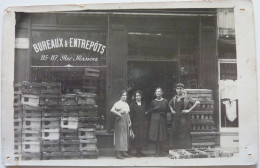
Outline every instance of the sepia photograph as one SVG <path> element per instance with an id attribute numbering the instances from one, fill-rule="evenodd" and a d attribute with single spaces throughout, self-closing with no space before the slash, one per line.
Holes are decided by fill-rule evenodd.
<path id="1" fill-rule="evenodd" d="M 209 8 L 194 2 L 195 7 L 187 3 L 174 7 L 175 3 L 165 3 L 160 7 L 155 7 L 157 3 L 135 3 L 129 7 L 125 4 L 115 5 L 108 4 L 102 8 L 99 4 L 87 6 L 82 10 L 56 6 L 46 7 L 36 6 L 27 8 L 17 7 L 10 10 L 12 14 L 5 17 L 6 23 L 14 30 L 11 42 L 15 42 L 2 54 L 2 73 L 9 77 L 2 76 L 2 139 L 2 145 L 9 143 L 4 147 L 3 160 L 10 165 L 73 165 L 77 159 L 79 165 L 89 163 L 99 165 L 107 164 L 111 166 L 116 164 L 142 166 L 175 165 L 188 165 L 196 162 L 200 165 L 207 165 L 206 160 L 211 165 L 221 165 L 252 164 L 258 159 L 258 138 L 247 132 L 248 128 L 257 129 L 257 107 L 256 78 L 255 47 L 244 56 L 245 49 L 254 41 L 253 37 L 244 34 L 243 24 L 235 19 L 239 12 L 248 12 L 250 3 L 235 3 L 228 0 L 227 4 L 216 2 Z M 249 30 L 253 23 L 249 21 Z M 244 19 L 253 17 L 249 14 Z M 243 41 L 246 35 L 248 41 Z M 9 50 L 13 55 L 7 55 Z M 10 132 L 3 129 L 7 127 Z"/>

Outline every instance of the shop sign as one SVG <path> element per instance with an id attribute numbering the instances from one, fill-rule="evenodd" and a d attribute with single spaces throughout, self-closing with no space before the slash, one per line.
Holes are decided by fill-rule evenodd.
<path id="1" fill-rule="evenodd" d="M 31 52 L 32 54 L 32 65 L 37 66 L 89 66 L 93 65 L 96 66 L 101 65 L 105 65 L 106 45 L 105 46 L 106 38 L 106 34 L 89 32 L 63 31 L 60 32 L 56 31 L 47 32 L 49 31 L 33 31 L 32 34 Z"/>

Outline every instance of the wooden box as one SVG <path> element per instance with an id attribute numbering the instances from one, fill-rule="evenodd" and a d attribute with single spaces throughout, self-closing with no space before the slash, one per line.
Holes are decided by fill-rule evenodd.
<path id="1" fill-rule="evenodd" d="M 65 106 L 74 106 L 78 104 L 77 101 L 77 95 L 75 94 L 63 94 L 65 95 L 61 95 L 61 100 L 60 105 Z"/>
<path id="2" fill-rule="evenodd" d="M 41 128 L 41 123 L 42 119 L 40 118 L 23 118 L 23 128 L 25 129 L 29 129 L 40 130 Z"/>
<path id="3" fill-rule="evenodd" d="M 81 139 L 94 139 L 95 137 L 95 129 L 93 128 L 79 128 L 78 131 L 78 138 Z"/>
<path id="4" fill-rule="evenodd" d="M 78 117 L 62 117 L 61 120 L 61 128 L 72 129 L 77 129 L 78 127 Z"/>
<path id="5" fill-rule="evenodd" d="M 79 108 L 76 104 L 76 106 L 61 106 L 61 116 L 66 118 L 67 117 L 78 117 L 79 113 Z"/>
<path id="6" fill-rule="evenodd" d="M 73 152 L 62 152 L 62 159 L 80 159 L 80 155 L 81 157 L 80 152 L 77 152 L 75 151 Z"/>
<path id="7" fill-rule="evenodd" d="M 15 94 L 26 94 L 39 95 L 41 91 L 41 83 L 32 82 L 32 83 L 25 81 L 18 83 L 14 85 L 14 90 Z"/>
<path id="8" fill-rule="evenodd" d="M 43 106 L 42 109 L 42 117 L 47 118 L 59 118 L 61 115 L 61 111 L 59 106 Z"/>
<path id="9" fill-rule="evenodd" d="M 60 143 L 60 147 L 62 152 L 75 152 L 79 151 L 79 144 L 80 144 L 78 140 L 68 140 L 64 141 L 61 141 Z"/>
<path id="10" fill-rule="evenodd" d="M 60 141 L 58 140 L 42 140 L 41 143 L 41 151 L 44 152 L 59 152 L 60 150 Z"/>
<path id="11" fill-rule="evenodd" d="M 41 139 L 41 132 L 40 130 L 24 129 L 22 131 L 22 141 L 35 141 L 39 142 Z"/>
<path id="12" fill-rule="evenodd" d="M 37 107 L 39 106 L 39 101 L 40 97 L 37 95 L 30 95 L 26 94 L 28 95 L 22 95 L 21 103 L 24 105 L 27 105 Z"/>
<path id="13" fill-rule="evenodd" d="M 33 153 L 36 152 L 40 152 L 40 141 L 23 141 L 22 144 L 22 152 L 29 152 Z"/>
<path id="14" fill-rule="evenodd" d="M 41 89 L 41 93 L 44 94 L 59 94 L 61 90 L 61 83 L 53 82 L 50 83 L 42 82 Z"/>
<path id="15" fill-rule="evenodd" d="M 76 129 L 61 129 L 60 132 L 60 139 L 63 140 L 77 140 L 78 138 L 78 130 Z"/>
<path id="16" fill-rule="evenodd" d="M 42 130 L 42 140 L 59 140 L 60 138 L 60 129 L 58 128 L 55 129 L 51 128 L 46 128 Z"/>
<path id="17" fill-rule="evenodd" d="M 62 153 L 60 152 L 42 152 L 42 160 L 58 160 L 62 159 Z"/>
<path id="18" fill-rule="evenodd" d="M 22 152 L 22 160 L 40 160 L 41 158 L 41 153 L 39 152 Z"/>
<path id="19" fill-rule="evenodd" d="M 58 106 L 59 104 L 60 98 L 58 94 L 41 94 L 40 97 L 40 105 L 45 106 Z"/>
<path id="20" fill-rule="evenodd" d="M 60 128 L 60 117 L 51 118 L 47 117 L 48 118 L 43 117 L 45 118 L 42 118 L 42 129 L 49 128 Z"/>

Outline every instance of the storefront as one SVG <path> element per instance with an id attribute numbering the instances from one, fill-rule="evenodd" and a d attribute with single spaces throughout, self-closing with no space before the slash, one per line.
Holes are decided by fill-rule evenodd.
<path id="1" fill-rule="evenodd" d="M 232 15 L 232 11 L 227 10 L 221 11 L 214 9 L 195 9 L 191 10 L 143 10 L 99 11 L 68 12 L 54 13 L 37 13 L 31 14 L 17 13 L 15 63 L 15 83 L 24 81 L 37 82 L 61 82 L 61 93 L 66 94 L 78 92 L 93 92 L 97 94 L 98 116 L 101 130 L 112 130 L 114 123 L 114 117 L 110 112 L 111 107 L 118 99 L 119 92 L 126 88 L 129 93 L 129 102 L 134 91 L 143 90 L 146 104 L 151 102 L 156 87 L 162 87 L 165 98 L 169 100 L 175 95 L 174 85 L 181 81 L 187 89 L 207 89 L 212 90 L 212 97 L 214 101 L 213 116 L 215 131 L 219 132 L 227 127 L 238 127 L 237 117 L 229 125 L 222 108 L 224 99 L 220 93 L 221 81 L 227 79 L 236 80 L 236 55 L 234 37 L 234 27 L 220 23 L 218 19 L 222 17 L 221 21 L 225 20 L 223 14 Z M 221 146 L 218 135 L 215 146 Z M 231 134 L 237 136 L 236 132 Z M 234 129 L 230 131 L 237 132 Z"/>

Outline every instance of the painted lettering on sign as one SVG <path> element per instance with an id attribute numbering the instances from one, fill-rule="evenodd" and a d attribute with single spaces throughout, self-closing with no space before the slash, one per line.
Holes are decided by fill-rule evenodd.
<path id="1" fill-rule="evenodd" d="M 50 39 L 42 41 L 32 44 L 32 46 L 34 50 L 35 53 L 39 53 L 39 52 L 53 49 L 64 48 L 79 48 L 87 50 L 89 50 L 102 54 L 104 54 L 106 47 L 106 46 L 100 43 L 98 42 L 100 41 L 93 41 L 84 39 L 76 38 L 70 38 L 66 39 L 60 38 L 56 38 L 54 39 Z"/>
<path id="2" fill-rule="evenodd" d="M 44 54 L 46 55 L 41 55 L 40 61 L 55 61 L 60 62 L 58 61 L 65 62 L 97 62 L 100 60 L 96 57 L 94 57 L 79 55 L 50 55 Z"/>

